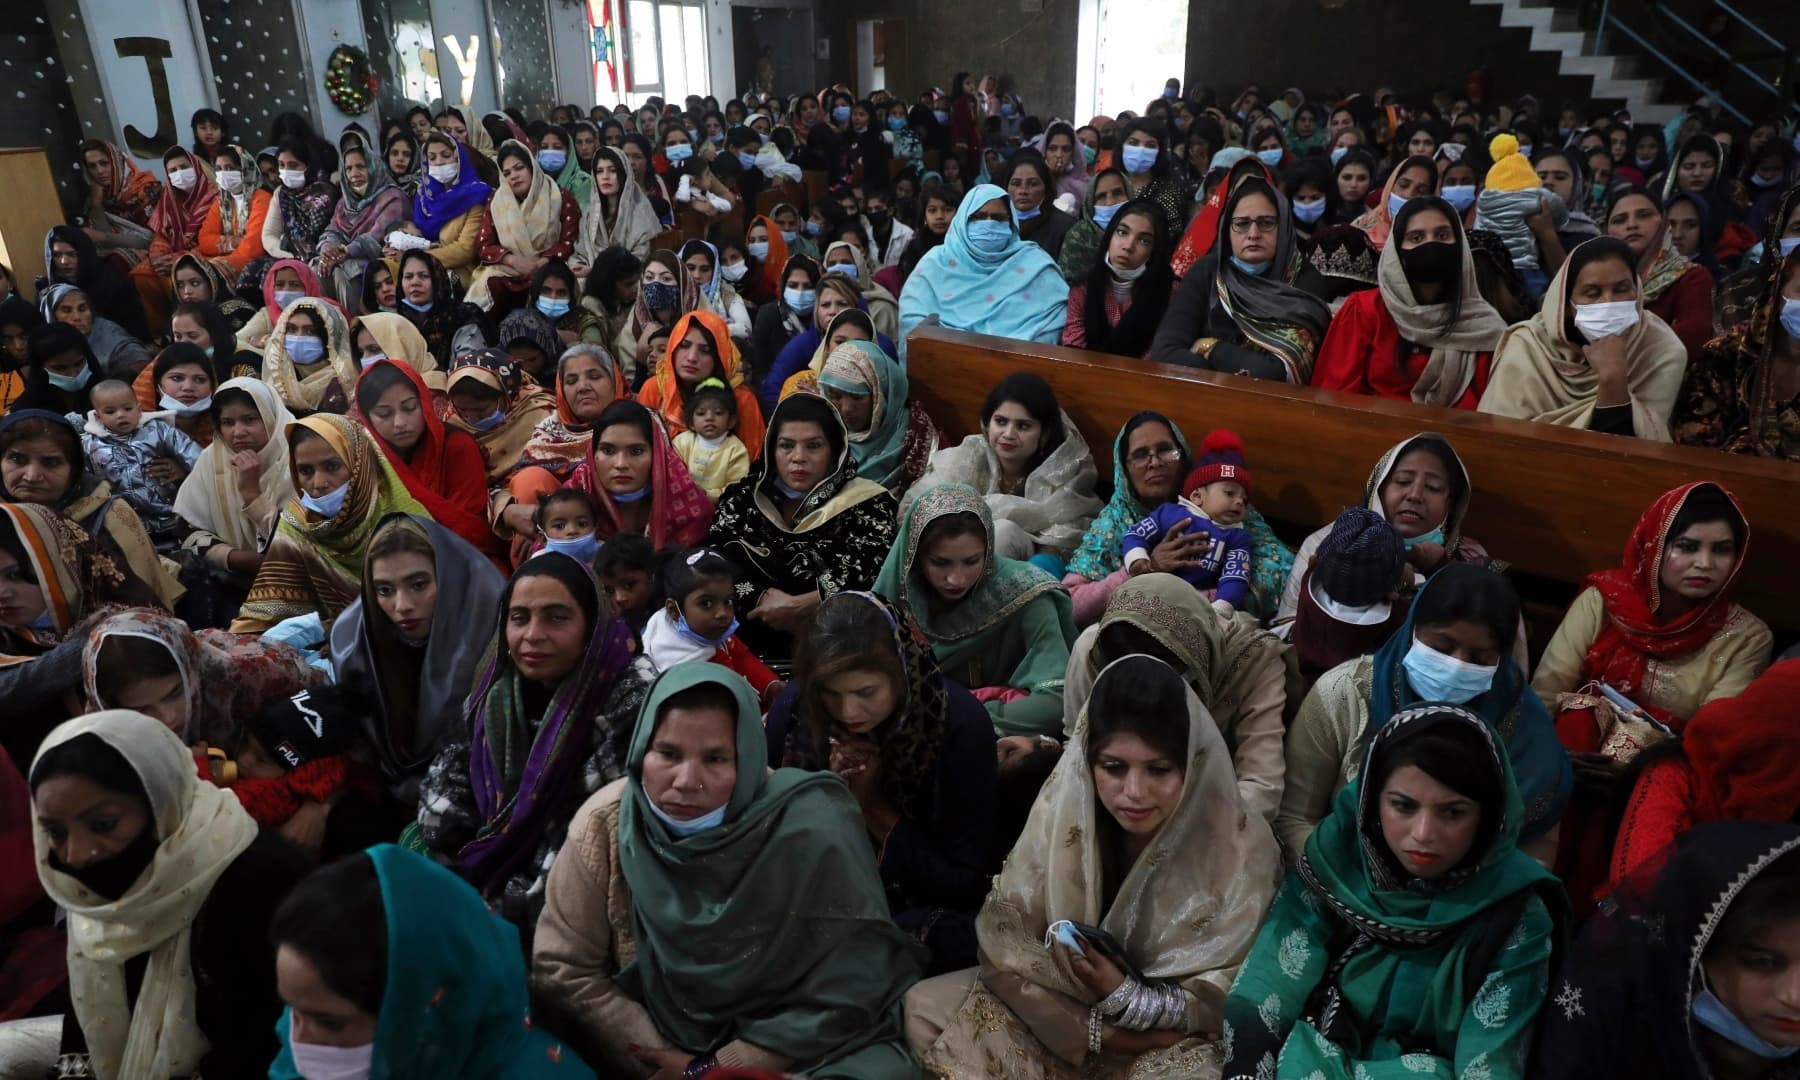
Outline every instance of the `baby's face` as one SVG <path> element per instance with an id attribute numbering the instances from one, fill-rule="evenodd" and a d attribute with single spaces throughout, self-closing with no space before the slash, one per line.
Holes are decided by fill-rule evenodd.
<path id="1" fill-rule="evenodd" d="M 1234 526 L 1242 523 L 1247 513 L 1248 496 L 1243 486 L 1235 480 L 1221 480 L 1203 486 L 1195 492 L 1194 501 L 1211 520 L 1220 525 Z"/>
<path id="2" fill-rule="evenodd" d="M 693 418 L 693 429 L 697 435 L 710 441 L 720 438 L 731 431 L 732 422 L 727 410 L 719 405 L 710 403 L 701 406 L 695 410 Z"/>
<path id="3" fill-rule="evenodd" d="M 136 431 L 140 425 L 142 415 L 133 393 L 127 390 L 96 393 L 91 399 L 97 418 L 108 431 L 118 436 L 128 436 Z"/>
<path id="4" fill-rule="evenodd" d="M 236 760 L 240 777 L 248 779 L 276 779 L 286 775 L 288 770 L 271 755 L 254 736 L 246 735 L 238 749 Z"/>
<path id="5" fill-rule="evenodd" d="M 552 539 L 563 540 L 579 538 L 594 533 L 595 525 L 592 512 L 586 507 L 574 501 L 564 501 L 556 504 L 547 512 L 544 525 L 545 535 Z"/>

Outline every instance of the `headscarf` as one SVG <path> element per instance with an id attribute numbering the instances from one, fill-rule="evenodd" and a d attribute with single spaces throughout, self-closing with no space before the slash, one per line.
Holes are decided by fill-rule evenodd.
<path id="1" fill-rule="evenodd" d="M 838 411 L 820 396 L 799 393 L 779 403 L 772 414 L 750 476 L 745 478 L 753 483 L 753 501 L 760 515 L 773 527 L 787 534 L 805 534 L 829 523 L 840 514 L 863 503 L 889 495 L 884 487 L 858 475 Z M 829 442 L 835 428 L 841 449 L 828 474 L 805 495 L 790 524 L 779 509 L 780 493 L 775 484 L 779 476 L 773 445 L 782 422 L 816 422 L 826 431 Z M 730 499 L 730 488 L 720 501 Z"/>
<path id="2" fill-rule="evenodd" d="M 1438 183 L 1438 173 L 1436 165 L 1430 157 L 1412 156 L 1404 159 L 1392 170 L 1379 195 L 1375 205 L 1353 221 L 1352 225 L 1365 233 L 1369 246 L 1379 252 L 1387 245 L 1393 224 L 1389 206 L 1389 200 L 1398 178 L 1410 168 L 1425 167 L 1429 170 L 1434 193 Z"/>
<path id="3" fill-rule="evenodd" d="M 556 397 L 535 383 L 527 383 L 512 357 L 497 347 L 460 354 L 452 366 L 446 386 L 446 391 L 469 379 L 502 395 L 500 408 L 505 418 L 498 427 L 484 431 L 468 426 L 454 410 L 444 419 L 448 426 L 466 431 L 475 437 L 487 457 L 490 483 L 511 473 L 520 460 L 538 424 L 556 411 Z"/>
<path id="4" fill-rule="evenodd" d="M 1595 408 L 1599 379 L 1570 335 L 1573 316 L 1572 288 L 1580 269 L 1595 258 L 1607 256 L 1623 242 L 1599 236 L 1576 247 L 1551 281 L 1540 312 L 1528 321 L 1510 326 L 1495 351 L 1490 381 L 1478 407 L 1478 411 L 1576 428 L 1588 428 Z M 1672 441 L 1667 422 L 1674 408 L 1688 364 L 1687 349 L 1669 326 L 1646 308 L 1641 288 L 1637 297 L 1638 321 L 1624 333 L 1633 428 L 1638 438 L 1662 442 Z"/>
<path id="5" fill-rule="evenodd" d="M 677 1046 L 715 1047 L 735 1038 L 791 1061 L 795 1072 L 809 1073 L 830 1062 L 833 1076 L 898 1075 L 915 1066 L 902 1048 L 902 994 L 923 972 L 922 951 L 893 924 L 858 810 L 841 783 L 826 772 L 763 768 L 767 752 L 756 696 L 741 676 L 712 663 L 686 663 L 663 672 L 652 686 L 631 738 L 617 833 L 618 866 L 632 897 L 636 961 L 617 976 L 622 990 L 645 1009 L 656 1030 Z M 722 824 L 695 835 L 678 838 L 655 818 L 642 777 L 659 710 L 676 694 L 702 685 L 721 686 L 735 699 L 736 774 Z M 765 1003 L 747 1013 L 745 1002 Z"/>
<path id="6" fill-rule="evenodd" d="M 406 195 L 410 206 L 426 177 L 424 156 L 421 144 L 409 129 L 403 128 L 386 139 L 381 152 L 383 163 L 386 167 L 391 147 L 398 142 L 405 142 L 411 151 L 409 169 L 403 174 L 395 175 L 388 169 L 396 184 Z"/>
<path id="7" fill-rule="evenodd" d="M 1408 219 L 1420 209 L 1436 209 L 1451 221 L 1461 265 L 1455 288 L 1454 323 L 1445 325 L 1450 305 L 1446 302 L 1427 304 L 1418 301 L 1402 266 L 1400 244 L 1386 245 L 1378 261 L 1378 278 L 1382 302 L 1395 321 L 1403 341 L 1431 348 L 1428 362 L 1410 391 L 1413 402 L 1448 407 L 1459 401 L 1473 384 L 1479 353 L 1492 353 L 1507 328 L 1504 320 L 1481 295 L 1471 253 L 1460 217 L 1448 203 L 1435 196 L 1412 200 L 1402 212 Z"/>
<path id="8" fill-rule="evenodd" d="M 360 310 L 365 314 L 382 313 L 388 311 L 397 312 L 400 306 L 399 299 L 399 259 L 385 258 L 370 260 L 364 271 L 360 299 Z M 378 267 L 386 269 L 392 280 L 396 295 L 394 309 L 383 309 L 377 300 L 375 271 Z"/>
<path id="9" fill-rule="evenodd" d="M 487 202 L 494 192 L 493 188 L 478 177 L 466 146 L 447 136 L 435 132 L 425 140 L 427 146 L 434 141 L 451 145 L 456 149 L 459 170 L 455 181 L 447 186 L 430 177 L 428 171 L 419 186 L 413 204 L 412 221 L 426 238 L 436 242 L 446 225 Z M 426 147 L 420 147 L 421 157 Z"/>
<path id="10" fill-rule="evenodd" d="M 85 734 L 97 738 L 132 767 L 147 799 L 157 842 L 155 858 L 125 895 L 110 901 L 50 865 L 51 841 L 34 816 L 34 844 L 39 876 L 48 895 L 66 913 L 71 1001 L 97 1077 L 159 1077 L 187 1075 L 197 1070 L 211 1047 L 196 1012 L 196 978 L 190 955 L 194 923 L 220 877 L 257 837 L 257 825 L 230 791 L 200 781 L 190 750 L 164 725 L 135 711 L 112 710 L 82 716 L 59 725 L 43 743 L 36 759 Z M 130 993 L 127 963 L 140 956 L 148 957 L 134 997 Z"/>
<path id="11" fill-rule="evenodd" d="M 660 551 L 671 544 L 684 548 L 694 547 L 704 541 L 713 514 L 713 502 L 696 484 L 682 459 L 674 451 L 666 431 L 654 415 L 649 415 L 652 455 L 649 481 L 651 509 L 645 532 L 653 550 Z M 604 517 L 597 524 L 596 535 L 607 541 L 623 530 L 617 501 L 600 480 L 600 466 L 594 459 L 593 443 L 590 439 L 585 460 L 564 486 L 583 489 Z"/>
<path id="12" fill-rule="evenodd" d="M 71 326 L 46 317 L 45 325 L 33 335 L 30 366 L 23 392 L 13 402 L 5 416 L 15 417 L 24 412 L 39 411 L 59 419 L 67 413 L 85 413 L 91 409 L 91 393 L 93 386 L 107 377 L 87 337 Z M 49 382 L 44 360 L 71 351 L 77 351 L 83 356 L 89 380 L 77 391 L 64 391 Z M 75 288 L 71 286 L 54 286 L 45 296 L 60 296 L 59 290 Z"/>
<path id="13" fill-rule="evenodd" d="M 340 143 L 342 151 L 359 150 L 365 159 L 368 176 L 363 192 L 359 195 L 353 190 L 346 175 L 341 176 L 338 183 L 340 194 L 327 230 L 348 241 L 374 233 L 377 240 L 384 240 L 387 228 L 408 219 L 408 200 L 388 169 L 384 155 L 374 151 L 360 134 L 347 129 Z"/>
<path id="14" fill-rule="evenodd" d="M 157 201 L 163 184 L 151 173 L 139 167 L 132 158 L 110 141 L 96 139 L 95 144 L 107 154 L 111 165 L 112 181 L 105 189 L 104 207 L 109 214 L 140 227 L 147 223 L 152 204 Z"/>
<path id="15" fill-rule="evenodd" d="M 1296 240 L 1289 201 L 1279 189 L 1256 175 L 1240 179 L 1219 218 L 1219 230 L 1213 252 L 1213 305 L 1235 325 L 1249 343 L 1274 355 L 1285 364 L 1288 383 L 1309 385 L 1313 363 L 1328 328 L 1332 312 L 1322 301 L 1290 283 L 1296 266 Z M 1246 274 L 1230 261 L 1230 223 L 1233 209 L 1249 194 L 1262 194 L 1276 207 L 1279 222 L 1276 252 L 1268 271 L 1261 275 Z"/>
<path id="16" fill-rule="evenodd" d="M 238 495 L 236 474 L 230 462 L 234 451 L 218 436 L 204 451 L 173 499 L 173 508 L 186 521 L 209 532 L 234 549 L 258 551 L 268 538 L 260 536 Z M 257 377 L 239 377 L 218 385 L 214 397 L 228 390 L 244 392 L 254 402 L 269 439 L 256 455 L 260 470 L 258 485 L 261 499 L 274 508 L 284 507 L 296 494 L 290 472 L 288 443 L 283 434 L 295 418 L 273 387 Z"/>
<path id="17" fill-rule="evenodd" d="M 1800 804 L 1800 743 L 1791 738 L 1792 704 L 1800 698 L 1800 658 L 1775 663 L 1735 697 L 1714 700 L 1701 707 L 1680 731 L 1681 752 L 1691 770 L 1693 785 L 1691 804 L 1695 824 L 1724 819 L 1744 821 L 1790 821 Z"/>
<path id="18" fill-rule="evenodd" d="M 1088 527 L 1068 565 L 1068 573 L 1078 575 L 1091 582 L 1105 578 L 1122 566 L 1122 538 L 1131 528 L 1154 510 L 1155 506 L 1143 503 L 1134 493 L 1127 470 L 1126 450 L 1129 434 L 1123 425 L 1113 447 L 1113 485 L 1110 499 Z M 1143 422 L 1165 424 L 1171 432 L 1175 444 L 1182 452 L 1180 471 L 1184 478 L 1192 458 L 1191 448 L 1176 423 L 1157 413 L 1148 413 Z"/>
<path id="19" fill-rule="evenodd" d="M 321 299 L 305 297 L 292 302 L 273 324 L 265 347 L 262 376 L 291 409 L 345 412 L 349 407 L 354 386 L 361 373 L 360 364 L 352 354 L 348 325 L 343 314 L 335 305 Z M 302 376 L 287 354 L 285 338 L 289 322 L 296 311 L 312 312 L 323 331 L 326 353 L 312 373 Z"/>
<path id="20" fill-rule="evenodd" d="M 207 281 L 212 297 L 203 303 L 205 310 L 202 319 L 213 342 L 210 350 L 216 371 L 223 377 L 228 377 L 237 348 L 235 338 L 237 331 L 254 317 L 257 307 L 240 297 L 220 265 L 193 252 L 177 256 L 168 276 L 172 296 L 174 294 L 176 273 L 186 268 L 200 275 Z"/>
<path id="21" fill-rule="evenodd" d="M 344 609 L 330 629 L 330 651 L 336 682 L 365 695 L 373 707 L 360 711 L 366 735 L 390 784 L 409 774 L 421 775 L 445 744 L 463 737 L 464 700 L 496 615 L 504 580 L 492 562 L 450 530 L 424 516 L 390 513 L 377 522 L 369 541 L 395 530 L 413 532 L 431 548 L 437 587 L 429 637 L 422 648 L 401 639 L 376 599 L 373 581 L 364 569 L 359 596 Z"/>
<path id="22" fill-rule="evenodd" d="M 1607 618 L 1584 657 L 1583 672 L 1635 700 L 1647 695 L 1646 679 L 1650 660 L 1673 660 L 1699 652 L 1731 619 L 1737 609 L 1732 597 L 1750 547 L 1750 525 L 1735 497 L 1720 485 L 1710 482 L 1690 482 L 1662 494 L 1644 513 L 1625 544 L 1621 567 L 1588 574 L 1582 584 L 1601 593 Z M 1720 588 L 1702 603 L 1667 622 L 1658 617 L 1662 596 L 1661 571 L 1672 525 L 1687 500 L 1702 487 L 1710 487 L 1725 496 L 1744 523 L 1744 533 L 1732 569 Z"/>
<path id="23" fill-rule="evenodd" d="M 1751 264 L 1747 259 L 1745 266 L 1721 283 L 1716 298 L 1718 324 L 1728 331 L 1750 317 L 1753 305 L 1765 294 L 1771 275 L 1781 275 L 1784 260 L 1779 245 L 1787 222 L 1800 202 L 1800 183 L 1796 183 L 1774 197 L 1763 227 L 1760 261 Z M 1773 287 L 1779 291 L 1779 283 Z"/>
<path id="24" fill-rule="evenodd" d="M 1040 246 L 1023 241 L 1009 215 L 1010 238 L 1003 250 L 991 255 L 978 251 L 969 241 L 970 215 L 996 199 L 1006 199 L 1006 193 L 996 185 L 977 185 L 963 198 L 942 245 L 926 255 L 902 292 L 900 330 L 903 339 L 930 315 L 938 315 L 944 327 L 1022 340 L 1052 343 L 1058 341 L 1065 318 L 1068 287 L 1054 261 Z M 904 361 L 905 340 L 899 344 Z"/>
<path id="25" fill-rule="evenodd" d="M 0 627 L 0 668 L 31 660 L 58 644 L 103 603 L 120 598 L 120 589 L 129 581 L 119 562 L 83 530 L 48 506 L 0 501 L 0 527 L 10 528 L 26 553 L 29 572 L 39 586 L 51 624 L 49 629 Z"/>
<path id="26" fill-rule="evenodd" d="M 484 823 L 477 837 L 455 855 L 458 872 L 485 895 L 492 895 L 537 848 L 553 817 L 565 813 L 594 746 L 596 723 L 620 675 L 630 668 L 637 645 L 629 624 L 610 610 L 606 595 L 590 566 L 561 552 L 545 552 L 533 557 L 504 587 L 491 640 L 467 700 L 468 729 L 472 737 L 470 775 L 476 809 Z M 527 699 L 527 684 L 506 647 L 507 608 L 514 589 L 526 570 L 556 578 L 578 599 L 589 596 L 596 616 L 581 661 L 555 688 L 539 712 Z"/>
<path id="27" fill-rule="evenodd" d="M 1065 438 L 1027 477 L 1018 495 L 1002 492 L 1002 469 L 984 431 L 968 435 L 961 444 L 936 451 L 925 474 L 903 498 L 902 508 L 931 486 L 949 483 L 966 484 L 982 495 L 993 518 L 1009 521 L 1025 531 L 1038 546 L 1060 551 L 1077 548 L 1101 504 L 1095 494 L 1097 471 L 1093 456 L 1075 422 L 1065 413 L 1060 414 Z"/>
<path id="28" fill-rule="evenodd" d="M 759 214 L 752 219 L 752 225 L 762 224 L 768 233 L 768 254 L 759 261 L 764 292 L 780 301 L 785 288 L 785 277 L 789 254 L 788 246 L 778 226 L 769 215 Z"/>
<path id="29" fill-rule="evenodd" d="M 149 226 L 156 235 L 175 252 L 184 253 L 198 247 L 200 231 L 208 215 L 219 201 L 220 193 L 213 179 L 212 162 L 203 163 L 181 147 L 172 147 L 164 153 L 162 160 L 166 173 L 170 159 L 180 155 L 190 161 L 196 176 L 194 187 L 185 192 L 178 190 L 171 184 L 165 184 L 158 200 L 149 215 Z"/>
<path id="30" fill-rule="evenodd" d="M 1635 267 L 1640 283 L 1643 302 L 1647 304 L 1655 301 L 1686 274 L 1693 261 L 1675 250 L 1666 207 L 1648 190 L 1640 186 L 1625 186 L 1614 189 L 1609 195 L 1606 204 L 1605 217 L 1609 219 L 1613 209 L 1622 199 L 1635 196 L 1647 199 L 1659 212 L 1659 224 L 1644 253 L 1635 259 Z"/>
<path id="31" fill-rule="evenodd" d="M 445 378 L 419 329 L 399 313 L 377 311 L 362 315 L 353 324 L 351 338 L 354 343 L 355 329 L 359 328 L 367 332 L 381 348 L 383 356 L 390 360 L 404 362 L 424 379 L 428 387 L 435 391 L 442 391 Z M 360 355 L 356 361 L 364 374 L 368 370 Z M 427 398 L 422 401 L 429 410 L 432 402 Z"/>
<path id="32" fill-rule="evenodd" d="M 295 498 L 284 507 L 262 566 L 242 608 L 241 619 L 265 627 L 297 614 L 319 613 L 329 622 L 359 594 L 368 543 L 378 522 L 392 512 L 426 515 L 425 508 L 413 498 L 368 431 L 346 417 L 330 413 L 317 413 L 292 423 L 271 437 L 289 441 L 295 428 L 304 428 L 323 438 L 349 469 L 348 492 L 337 516 L 320 521 Z M 298 476 L 293 476 L 291 485 L 299 491 Z"/>
<path id="33" fill-rule="evenodd" d="M 304 296 L 323 300 L 322 286 L 317 274 L 306 261 L 291 258 L 278 260 L 270 265 L 264 275 L 260 287 L 266 315 L 272 326 L 281 316 L 285 307 L 277 300 L 275 281 L 278 272 L 285 269 L 294 271 L 300 280 Z"/>
<path id="34" fill-rule="evenodd" d="M 675 371 L 674 353 L 692 327 L 703 330 L 713 342 L 716 364 L 714 375 L 727 383 L 737 402 L 737 436 L 745 445 L 753 462 L 760 456 L 765 429 L 760 405 L 754 393 L 744 384 L 743 361 L 723 319 L 708 309 L 691 310 L 678 318 L 670 334 L 666 351 L 653 376 L 640 390 L 638 401 L 658 413 L 671 438 L 688 430 L 685 414 L 685 394 Z"/>
<path id="35" fill-rule="evenodd" d="M 540 143 L 544 134 L 554 134 L 560 137 L 567 151 L 564 165 L 553 178 L 558 187 L 574 197 L 585 213 L 595 190 L 593 176 L 590 170 L 583 169 L 574 148 L 569 128 L 556 124 L 548 124 L 538 135 Z"/>
<path id="36" fill-rule="evenodd" d="M 37 302 L 47 321 L 52 321 L 50 311 L 54 303 L 45 303 L 51 287 L 61 282 L 79 287 L 88 298 L 97 318 L 102 315 L 119 325 L 124 332 L 141 341 L 153 338 L 137 290 L 114 265 L 123 252 L 142 255 L 141 249 L 115 248 L 106 259 L 101 257 L 93 239 L 83 229 L 58 224 L 46 231 L 43 247 L 43 258 L 47 276 L 37 280 Z M 65 280 L 56 273 L 54 261 L 54 244 L 59 241 L 70 245 L 76 254 L 77 266 L 73 277 Z M 146 247 L 150 238 L 149 230 L 144 229 Z M 157 328 L 159 336 L 165 328 Z"/>
<path id="37" fill-rule="evenodd" d="M 82 678 L 88 712 L 98 712 L 111 707 L 102 699 L 98 685 L 98 666 L 104 642 L 111 637 L 130 637 L 152 641 L 166 650 L 176 663 L 190 720 L 185 730 L 176 733 L 189 743 L 229 744 L 245 722 L 265 704 L 327 681 L 325 673 L 309 665 L 297 651 L 286 645 L 261 638 L 232 634 L 216 629 L 195 630 L 169 612 L 134 607 L 102 619 L 89 630 L 82 654 Z"/>
<path id="38" fill-rule="evenodd" d="M 677 290 L 677 299 L 672 326 L 688 313 L 700 308 L 700 294 L 698 288 L 687 274 L 680 258 L 676 252 L 665 248 L 660 248 L 650 252 L 645 261 L 646 265 L 654 263 L 668 269 L 675 278 Z M 626 325 L 634 338 L 643 338 L 645 330 L 658 322 L 648 304 L 644 291 L 640 286 L 632 308 L 632 314 Z M 639 357 L 640 368 L 649 364 L 649 357 Z M 670 347 L 680 339 L 671 332 Z"/>
<path id="39" fill-rule="evenodd" d="M 704 254 L 708 259 L 713 272 L 709 282 L 703 286 L 697 285 L 702 302 L 711 310 L 721 313 L 720 290 L 724 282 L 719 272 L 720 260 L 718 249 L 714 244 L 702 239 L 692 239 L 684 243 L 677 253 L 678 257 L 682 262 L 684 274 L 686 260 L 692 255 L 698 253 Z"/>
<path id="40" fill-rule="evenodd" d="M 525 143 L 516 139 L 509 139 L 499 148 L 502 154 L 510 152 L 526 162 L 531 172 L 530 187 L 523 198 L 514 195 L 508 185 L 496 190 L 489 203 L 498 242 L 513 253 L 535 255 L 556 243 L 560 233 L 560 221 L 563 192 L 537 162 L 535 155 Z"/>
<path id="41" fill-rule="evenodd" d="M 909 380 L 905 370 L 873 342 L 856 340 L 841 344 L 827 356 L 819 379 L 820 387 L 871 398 L 871 414 L 868 429 L 847 434 L 851 453 L 860 475 L 894 490 L 906 472 L 907 448 L 913 427 Z M 936 429 L 926 420 L 926 432 L 920 436 L 933 449 L 936 445 Z"/>
<path id="42" fill-rule="evenodd" d="M 1227 203 L 1233 200 L 1241 182 L 1254 177 L 1266 182 L 1268 190 L 1278 190 L 1275 174 L 1255 156 L 1247 154 L 1225 168 L 1225 174 L 1183 233 L 1171 261 L 1172 268 L 1177 278 L 1184 278 L 1193 267 L 1209 254 L 1222 250 L 1221 258 L 1230 252 L 1226 221 Z M 1278 260 L 1270 270 L 1285 269 L 1288 264 Z"/>
<path id="43" fill-rule="evenodd" d="M 566 479 L 586 458 L 593 433 L 588 423 L 577 419 L 563 397 L 561 376 L 564 366 L 572 359 L 579 356 L 593 357 L 611 372 L 615 388 L 615 400 L 624 400 L 628 395 L 617 362 L 606 348 L 593 343 L 578 343 L 569 347 L 558 357 L 554 382 L 554 412 L 539 421 L 518 461 L 519 466 L 542 466 L 560 479 Z"/>
<path id="44" fill-rule="evenodd" d="M 592 200 L 584 207 L 574 257 L 591 265 L 602 251 L 610 247 L 623 247 L 641 258 L 648 255 L 652 239 L 661 232 L 661 225 L 644 189 L 635 183 L 629 163 L 619 148 L 602 145 L 596 158 L 596 165 L 602 155 L 614 164 L 620 176 L 621 190 L 615 198 L 617 205 L 609 220 L 604 198 L 595 180 Z"/>

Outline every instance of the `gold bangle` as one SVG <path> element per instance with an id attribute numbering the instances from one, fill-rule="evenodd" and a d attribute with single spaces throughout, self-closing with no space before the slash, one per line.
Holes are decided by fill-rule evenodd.
<path id="1" fill-rule="evenodd" d="M 1204 359 L 1210 359 L 1210 354 L 1220 341 L 1214 337 L 1205 337 L 1196 341 L 1189 351 Z"/>

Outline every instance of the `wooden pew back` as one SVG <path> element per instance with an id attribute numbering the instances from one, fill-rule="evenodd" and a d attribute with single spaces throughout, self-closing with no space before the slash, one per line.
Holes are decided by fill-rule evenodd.
<path id="1" fill-rule="evenodd" d="M 919 329 L 908 342 L 908 366 L 913 394 L 955 440 L 979 428 L 982 401 L 998 381 L 1016 370 L 1036 373 L 1048 381 L 1092 448 L 1102 477 L 1111 477 L 1112 443 L 1127 417 L 1147 408 L 1169 415 L 1195 447 L 1213 427 L 1231 427 L 1245 440 L 1257 507 L 1273 521 L 1314 529 L 1359 500 L 1374 464 L 1388 448 L 1420 432 L 1435 431 L 1449 438 L 1470 472 L 1475 492 L 1464 531 L 1524 574 L 1575 587 L 1587 573 L 1618 566 L 1627 539 L 1642 513 L 1659 494 L 1689 481 L 1717 481 L 1739 498 L 1750 523 L 1752 541 L 1736 599 L 1772 625 L 1789 631 L 1800 629 L 1800 466 L 1454 410 L 1294 386 L 1104 354 L 950 331 L 934 325 Z"/>

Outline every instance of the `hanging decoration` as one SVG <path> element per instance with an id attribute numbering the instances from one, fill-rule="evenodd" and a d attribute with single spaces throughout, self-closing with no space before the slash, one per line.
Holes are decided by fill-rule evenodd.
<path id="1" fill-rule="evenodd" d="M 361 50 L 349 45 L 339 45 L 329 58 L 324 78 L 325 87 L 334 106 L 347 115 L 359 116 L 370 110 L 380 82 L 371 71 L 367 55 Z"/>

